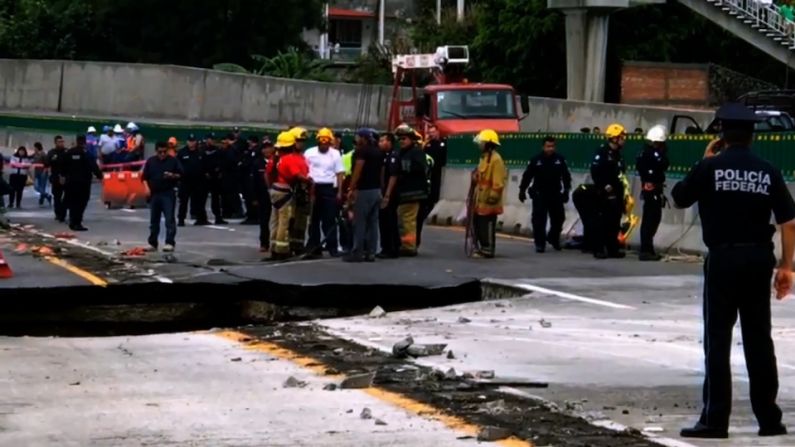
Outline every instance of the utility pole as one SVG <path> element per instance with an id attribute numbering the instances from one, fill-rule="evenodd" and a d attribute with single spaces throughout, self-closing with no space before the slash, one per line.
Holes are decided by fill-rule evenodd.
<path id="1" fill-rule="evenodd" d="M 442 0 L 436 0 L 436 21 L 437 25 L 441 25 L 441 14 Z"/>
<path id="2" fill-rule="evenodd" d="M 385 0 L 379 0 L 378 31 L 378 41 L 381 46 L 385 45 L 384 44 L 384 38 L 385 16 Z"/>
<path id="3" fill-rule="evenodd" d="M 465 8 L 465 0 L 457 0 L 457 20 L 459 23 L 463 22 L 464 18 Z"/>

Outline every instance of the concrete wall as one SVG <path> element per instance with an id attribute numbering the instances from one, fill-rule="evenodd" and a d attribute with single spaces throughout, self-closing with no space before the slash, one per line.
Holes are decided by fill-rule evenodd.
<path id="1" fill-rule="evenodd" d="M 385 126 L 392 87 L 338 83 L 324 83 L 227 73 L 188 67 L 65 61 L 0 60 L 0 110 L 68 113 L 74 115 L 135 117 L 213 122 L 229 122 L 259 124 L 301 124 L 312 127 L 352 128 L 364 125 L 379 128 Z M 670 117 L 682 110 L 580 102 L 546 98 L 531 98 L 531 114 L 522 123 L 522 131 L 568 132 L 595 126 L 606 128 L 609 123 L 619 121 L 629 128 L 641 127 L 645 129 L 654 124 L 669 122 Z M 695 112 L 699 121 L 709 121 L 711 113 Z"/>

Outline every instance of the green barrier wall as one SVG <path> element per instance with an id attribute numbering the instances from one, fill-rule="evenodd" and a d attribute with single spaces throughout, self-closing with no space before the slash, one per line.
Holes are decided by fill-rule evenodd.
<path id="1" fill-rule="evenodd" d="M 595 152 L 604 141 L 603 137 L 586 134 L 537 134 L 519 133 L 500 135 L 501 145 L 500 152 L 509 167 L 516 169 L 524 168 L 530 159 L 540 152 L 544 138 L 549 135 L 556 137 L 558 151 L 565 156 L 572 170 L 579 171 L 587 171 Z M 789 180 L 795 179 L 795 133 L 784 134 L 763 134 L 756 137 L 753 146 L 754 151 L 767 160 L 782 169 L 784 176 Z M 673 135 L 667 143 L 671 165 L 669 171 L 670 177 L 680 177 L 685 175 L 696 161 L 702 158 L 707 144 L 713 137 L 706 135 Z M 448 141 L 448 165 L 466 167 L 475 166 L 480 155 L 471 135 L 451 137 Z M 642 149 L 644 142 L 643 137 L 638 135 L 630 135 L 624 150 L 624 157 L 630 173 L 634 173 L 636 156 Z"/>

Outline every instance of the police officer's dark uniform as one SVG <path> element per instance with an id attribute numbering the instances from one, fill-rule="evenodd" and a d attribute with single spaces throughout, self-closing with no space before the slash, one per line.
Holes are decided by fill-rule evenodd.
<path id="1" fill-rule="evenodd" d="M 242 206 L 240 199 L 240 193 L 241 177 L 239 169 L 239 160 L 240 158 L 234 143 L 234 136 L 230 134 L 226 136 L 226 140 L 223 144 L 219 152 L 219 158 L 221 178 L 221 210 L 223 218 L 239 218 L 243 217 Z"/>
<path id="2" fill-rule="evenodd" d="M 591 175 L 598 194 L 598 212 L 596 218 L 597 222 L 594 240 L 594 256 L 601 259 L 610 257 L 617 258 L 625 257 L 624 253 L 619 251 L 618 235 L 620 231 L 621 219 L 624 207 L 624 188 L 621 178 L 625 171 L 625 167 L 620 148 L 612 148 L 609 143 L 605 143 L 595 155 L 591 165 Z"/>
<path id="3" fill-rule="evenodd" d="M 203 162 L 204 171 L 207 184 L 207 190 L 210 196 L 211 210 L 214 216 L 216 225 L 226 224 L 227 223 L 223 218 L 221 206 L 221 199 L 223 191 L 222 184 L 222 159 L 223 155 L 220 150 L 214 143 L 214 134 L 208 134 L 205 139 L 202 149 L 204 155 Z"/>
<path id="4" fill-rule="evenodd" d="M 243 140 L 238 136 L 237 144 L 235 146 L 239 156 L 238 168 L 240 173 L 240 186 L 245 206 L 245 219 L 241 224 L 248 225 L 255 225 L 259 224 L 258 215 L 259 208 L 253 204 L 257 199 L 254 187 L 253 179 L 254 163 L 257 158 L 261 156 L 261 150 L 257 137 L 251 137 L 247 140 Z"/>
<path id="5" fill-rule="evenodd" d="M 595 185 L 591 184 L 582 184 L 575 189 L 571 195 L 573 204 L 579 215 L 583 230 L 581 248 L 582 253 L 590 253 L 594 251 L 595 240 L 598 227 L 598 209 L 599 197 Z"/>
<path id="6" fill-rule="evenodd" d="M 398 212 L 399 198 L 397 192 L 397 183 L 388 197 L 387 206 L 379 210 L 379 227 L 381 251 L 377 256 L 382 259 L 398 258 L 401 245 L 400 234 L 398 224 Z M 387 198 L 387 189 L 391 178 L 398 179 L 402 168 L 400 154 L 398 149 L 393 146 L 392 150 L 384 154 L 383 180 L 382 181 L 383 187 L 382 194 L 385 199 Z"/>
<path id="7" fill-rule="evenodd" d="M 665 204 L 664 187 L 669 161 L 664 146 L 656 147 L 648 143 L 636 159 L 636 170 L 642 184 L 643 213 L 640 232 L 641 243 L 639 259 L 643 261 L 652 261 L 661 260 L 660 256 L 655 253 L 653 240 L 661 221 L 663 208 Z"/>
<path id="8" fill-rule="evenodd" d="M 183 172 L 181 179 L 180 177 L 178 194 L 179 198 L 178 221 L 178 226 L 184 226 L 188 211 L 188 203 L 190 203 L 190 213 L 196 220 L 194 225 L 209 225 L 207 217 L 206 206 L 207 189 L 206 186 L 207 180 L 204 170 L 204 154 L 197 145 L 192 149 L 188 146 L 182 148 L 177 154 L 177 158 L 182 166 Z M 194 135 L 191 134 L 188 138 L 189 144 L 194 144 L 196 140 Z"/>
<path id="9" fill-rule="evenodd" d="M 262 145 L 258 155 L 253 161 L 251 177 L 253 190 L 255 198 L 254 200 L 259 226 L 260 251 L 265 252 L 269 250 L 270 244 L 270 223 L 272 207 L 269 191 L 269 187 L 266 179 L 268 160 L 263 153 L 266 147 L 273 147 L 272 143 L 266 139 Z"/>
<path id="10" fill-rule="evenodd" d="M 430 140 L 425 144 L 424 149 L 425 154 L 431 157 L 432 163 L 429 162 L 429 170 L 428 174 L 429 186 L 429 197 L 421 203 L 418 216 L 417 233 L 417 247 L 421 245 L 423 227 L 425 222 L 440 199 L 443 170 L 447 163 L 447 144 L 446 139 L 439 138 Z"/>
<path id="11" fill-rule="evenodd" d="M 76 146 L 66 151 L 64 164 L 65 188 L 65 199 L 69 212 L 69 228 L 74 231 L 84 231 L 88 230 L 82 224 L 84 213 L 90 198 L 92 176 L 101 180 L 103 176 L 101 171 L 95 162 L 85 150 L 86 140 L 85 135 L 79 135 L 76 140 Z"/>
<path id="12" fill-rule="evenodd" d="M 50 170 L 51 191 L 53 198 L 53 206 L 56 220 L 59 222 L 66 222 L 67 206 L 64 199 L 65 193 L 65 186 L 63 182 L 67 148 L 63 147 L 60 148 L 56 147 L 47 152 L 46 165 Z"/>
<path id="13" fill-rule="evenodd" d="M 703 391 L 704 408 L 697 426 L 681 431 L 684 437 L 727 438 L 732 399 L 730 356 L 733 329 L 739 312 L 746 361 L 749 375 L 752 407 L 760 426 L 760 435 L 770 436 L 787 433 L 782 423 L 782 413 L 776 402 L 778 387 L 777 369 L 771 332 L 771 277 L 776 263 L 772 239 L 775 229 L 770 223 L 771 212 L 779 224 L 795 220 L 795 205 L 779 170 L 753 153 L 745 144 L 750 141 L 755 117 L 751 111 L 739 104 L 727 104 L 719 109 L 717 116 L 722 122 L 724 135 L 729 147 L 716 156 L 706 158 L 695 165 L 684 180 L 673 188 L 672 197 L 677 207 L 684 208 L 697 203 L 702 224 L 704 242 L 709 251 L 705 263 L 704 308 L 706 375 Z"/>
<path id="14" fill-rule="evenodd" d="M 542 152 L 530 160 L 523 174 L 519 189 L 520 189 L 519 198 L 521 202 L 526 201 L 528 191 L 533 200 L 532 215 L 533 235 L 537 252 L 544 253 L 547 240 L 555 250 L 560 250 L 560 236 L 565 218 L 564 204 L 568 202 L 571 185 L 571 175 L 564 157 L 556 152 L 548 154 Z M 549 232 L 547 235 L 547 217 L 549 217 Z"/>

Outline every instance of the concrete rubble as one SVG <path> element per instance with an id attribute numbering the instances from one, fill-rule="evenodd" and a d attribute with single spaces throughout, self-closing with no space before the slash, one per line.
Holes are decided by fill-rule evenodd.
<path id="1" fill-rule="evenodd" d="M 299 380 L 292 376 L 290 376 L 283 384 L 283 388 L 303 388 L 307 386 L 307 382 Z"/>
<path id="2" fill-rule="evenodd" d="M 375 373 L 366 373 L 364 374 L 352 375 L 343 380 L 341 384 L 339 385 L 340 389 L 358 389 L 369 388 L 372 384 L 375 377 Z"/>
<path id="3" fill-rule="evenodd" d="M 512 431 L 504 428 L 493 426 L 486 426 L 478 433 L 477 440 L 481 442 L 494 442 L 506 439 L 512 436 Z"/>
<path id="4" fill-rule="evenodd" d="M 383 307 L 377 306 L 369 313 L 369 317 L 374 318 L 381 318 L 385 317 L 388 313 L 382 308 Z"/>
<path id="5" fill-rule="evenodd" d="M 370 408 L 364 407 L 360 414 L 360 418 L 364 420 L 368 420 L 372 419 L 372 412 Z"/>

